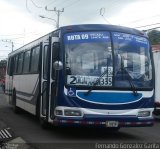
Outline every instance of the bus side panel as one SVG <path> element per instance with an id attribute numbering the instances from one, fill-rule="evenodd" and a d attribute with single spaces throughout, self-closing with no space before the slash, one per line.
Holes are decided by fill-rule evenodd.
<path id="1" fill-rule="evenodd" d="M 16 91 L 16 101 L 17 106 L 33 114 L 37 114 L 35 113 L 36 111 L 36 103 L 39 91 L 39 74 L 30 74 L 28 75 L 15 75 L 13 81 L 13 86 L 15 87 Z"/>
<path id="2" fill-rule="evenodd" d="M 155 113 L 160 114 L 160 84 L 159 86 L 160 82 L 160 74 L 159 76 L 160 72 L 160 51 L 156 51 L 158 52 L 153 52 L 154 61 L 155 69 L 155 100 L 156 104 L 155 104 L 157 112 Z"/>

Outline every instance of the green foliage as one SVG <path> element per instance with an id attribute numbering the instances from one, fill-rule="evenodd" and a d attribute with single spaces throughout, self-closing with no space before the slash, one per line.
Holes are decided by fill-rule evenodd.
<path id="1" fill-rule="evenodd" d="M 149 39 L 152 45 L 159 44 L 160 44 L 160 31 L 158 30 L 153 30 L 148 33 Z"/>

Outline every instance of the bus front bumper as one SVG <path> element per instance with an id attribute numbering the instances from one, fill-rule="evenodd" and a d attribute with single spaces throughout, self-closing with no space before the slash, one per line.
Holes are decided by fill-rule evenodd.
<path id="1" fill-rule="evenodd" d="M 135 116 L 106 116 L 98 115 L 100 116 L 90 115 L 83 115 L 85 116 L 81 118 L 75 117 L 56 117 L 53 122 L 55 125 L 59 125 L 66 126 L 66 125 L 71 126 L 83 126 L 106 127 L 142 127 L 153 126 L 154 124 L 154 118 L 152 117 L 147 117 L 139 118 Z"/>

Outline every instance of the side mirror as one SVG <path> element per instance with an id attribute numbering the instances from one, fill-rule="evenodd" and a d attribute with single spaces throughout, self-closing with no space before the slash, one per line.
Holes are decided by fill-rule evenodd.
<path id="1" fill-rule="evenodd" d="M 53 63 L 53 67 L 55 70 L 59 70 L 63 69 L 63 65 L 61 61 L 56 61 Z"/>

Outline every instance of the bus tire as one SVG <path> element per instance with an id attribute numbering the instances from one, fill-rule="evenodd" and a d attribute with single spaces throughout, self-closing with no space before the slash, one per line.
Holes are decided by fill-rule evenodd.
<path id="1" fill-rule="evenodd" d="M 12 98 L 13 108 L 14 113 L 19 114 L 20 112 L 20 108 L 16 106 L 16 91 L 14 90 L 12 94 Z"/>

